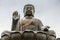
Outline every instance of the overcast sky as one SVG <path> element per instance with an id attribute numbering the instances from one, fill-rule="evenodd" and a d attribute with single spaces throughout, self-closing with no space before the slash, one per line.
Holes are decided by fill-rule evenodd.
<path id="1" fill-rule="evenodd" d="M 35 7 L 35 18 L 37 18 L 41 20 L 45 27 L 47 25 L 51 27 L 50 29 L 55 31 L 56 32 L 56 36 L 59 37 L 60 37 L 60 30 L 59 32 L 60 28 L 60 0 L 0 0 L 0 36 L 2 32 L 6 30 L 10 31 L 11 29 L 11 27 L 12 23 L 11 25 L 12 21 L 12 14 L 16 9 L 18 11 L 22 19 L 24 17 L 23 14 L 23 9 L 24 5 L 29 4 L 33 4 Z"/>

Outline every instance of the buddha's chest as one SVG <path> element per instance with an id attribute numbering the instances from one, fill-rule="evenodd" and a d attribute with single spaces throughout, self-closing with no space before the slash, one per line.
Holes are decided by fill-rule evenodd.
<path id="1" fill-rule="evenodd" d="M 37 21 L 31 19 L 29 20 L 23 20 L 22 26 L 24 30 L 27 29 L 32 30 L 36 28 L 38 26 Z"/>

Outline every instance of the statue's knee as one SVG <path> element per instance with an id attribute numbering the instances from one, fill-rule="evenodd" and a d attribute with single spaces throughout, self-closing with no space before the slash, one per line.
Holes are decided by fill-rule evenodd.
<path id="1" fill-rule="evenodd" d="M 48 40 L 56 40 L 56 37 L 52 36 L 48 36 Z"/>
<path id="2" fill-rule="evenodd" d="M 48 34 L 51 35 L 56 36 L 56 35 L 55 31 L 51 30 L 49 30 Z"/>
<path id="3" fill-rule="evenodd" d="M 10 37 L 8 36 L 5 36 L 1 37 L 1 40 L 10 40 Z"/>
<path id="4" fill-rule="evenodd" d="M 22 36 L 22 40 L 35 40 L 35 37 L 34 32 L 30 31 L 28 31 L 30 32 L 27 31 L 23 32 Z"/>
<path id="5" fill-rule="evenodd" d="M 21 38 L 21 34 L 19 33 L 14 33 L 12 34 L 11 35 L 11 40 L 20 40 Z"/>
<path id="6" fill-rule="evenodd" d="M 38 40 L 46 40 L 46 34 L 42 33 L 37 33 L 36 38 Z"/>
<path id="7" fill-rule="evenodd" d="M 56 40 L 56 35 L 55 31 L 51 30 L 48 32 L 49 37 L 48 35 L 48 40 Z"/>

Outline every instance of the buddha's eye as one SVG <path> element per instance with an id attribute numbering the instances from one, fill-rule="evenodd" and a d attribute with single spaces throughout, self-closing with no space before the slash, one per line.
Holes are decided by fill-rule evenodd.
<path id="1" fill-rule="evenodd" d="M 32 10 L 32 8 L 31 7 L 27 7 L 26 10 Z"/>

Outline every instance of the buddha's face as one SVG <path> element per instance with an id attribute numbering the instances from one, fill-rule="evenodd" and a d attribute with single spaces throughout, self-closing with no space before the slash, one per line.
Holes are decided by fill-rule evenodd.
<path id="1" fill-rule="evenodd" d="M 25 5 L 24 8 L 24 16 L 32 16 L 33 18 L 34 14 L 35 10 L 34 11 L 34 6 L 30 4 L 31 5 Z"/>

